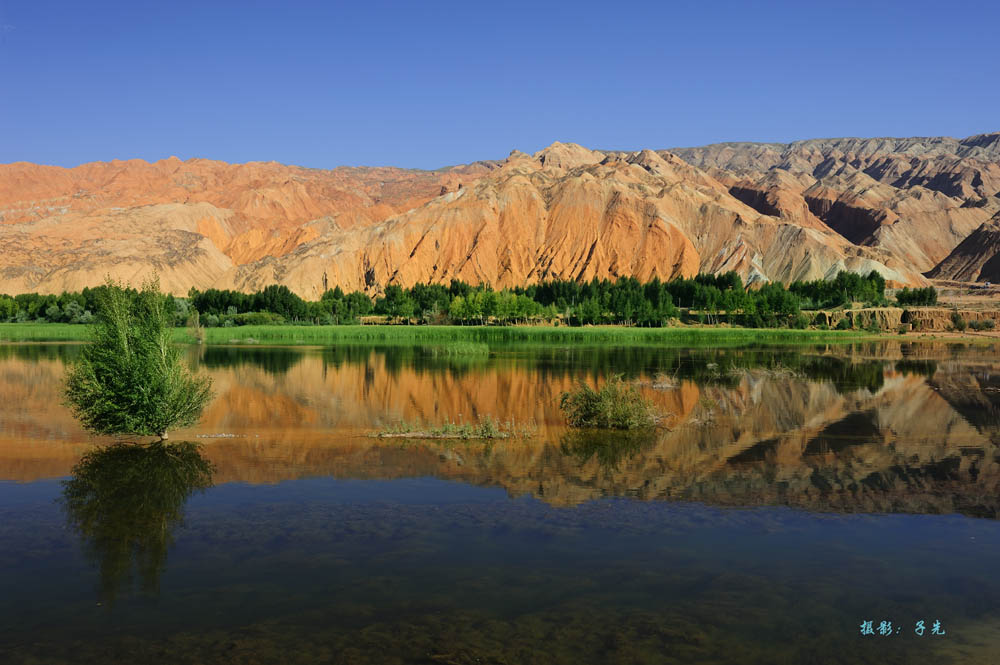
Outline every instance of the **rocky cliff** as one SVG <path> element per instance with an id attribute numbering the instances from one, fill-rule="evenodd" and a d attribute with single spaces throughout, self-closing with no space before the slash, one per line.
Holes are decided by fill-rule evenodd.
<path id="1" fill-rule="evenodd" d="M 674 150 L 675 154 L 708 171 L 730 188 L 731 194 L 762 211 L 806 226 L 821 221 L 856 245 L 883 249 L 921 271 L 931 271 L 960 243 L 1000 209 L 1000 132 L 958 140 L 946 137 L 808 140 L 785 144 L 730 143 Z"/>
<path id="2" fill-rule="evenodd" d="M 306 169 L 269 162 L 234 165 L 202 159 L 92 163 L 69 169 L 22 163 L 0 165 L 0 292 L 57 292 L 96 285 L 109 275 L 132 282 L 155 270 L 166 288 L 181 295 L 193 286 L 253 290 L 277 281 L 310 299 L 335 285 L 378 294 L 386 285 L 457 279 L 507 286 L 551 278 L 583 279 L 632 275 L 643 279 L 735 270 L 749 281 L 811 279 L 833 276 L 838 270 L 881 271 L 893 284 L 926 284 L 921 272 L 931 270 L 1000 209 L 1000 134 L 963 139 L 847 139 L 780 144 L 727 144 L 672 151 L 602 152 L 558 142 L 532 155 L 515 151 L 506 159 L 426 171 L 391 168 Z"/>
<path id="3" fill-rule="evenodd" d="M 965 281 L 1000 282 L 1000 214 L 999 212 L 968 236 L 943 260 L 927 275 L 932 278 Z"/>

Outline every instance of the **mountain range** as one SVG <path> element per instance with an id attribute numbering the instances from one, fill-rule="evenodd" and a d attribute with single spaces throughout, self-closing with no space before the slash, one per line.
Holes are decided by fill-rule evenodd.
<path id="1" fill-rule="evenodd" d="M 277 282 L 312 300 L 333 286 L 379 294 L 387 285 L 459 280 L 505 287 L 556 278 L 672 277 L 735 270 L 749 282 L 829 278 L 841 270 L 882 272 L 891 285 L 926 285 L 930 279 L 980 281 L 1000 279 L 1000 132 L 966 138 L 826 139 L 787 143 L 726 143 L 668 150 L 609 151 L 558 142 L 531 155 L 514 150 L 508 157 L 429 171 L 389 167 L 313 169 L 268 162 L 232 164 L 204 159 L 94 162 L 69 169 L 21 162 L 0 166 L 0 293 L 55 293 L 101 284 L 108 275 L 133 283 L 155 270 L 165 289 L 177 294 L 214 287 L 252 291 Z"/>

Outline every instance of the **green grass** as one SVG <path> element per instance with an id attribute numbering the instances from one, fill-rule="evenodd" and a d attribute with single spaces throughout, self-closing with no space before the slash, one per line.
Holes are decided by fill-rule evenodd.
<path id="1" fill-rule="evenodd" d="M 89 339 L 88 335 L 89 327 L 83 325 L 48 323 L 0 323 L 0 341 L 7 342 L 45 342 L 68 341 L 85 341 Z"/>
<path id="2" fill-rule="evenodd" d="M 489 354 L 489 345 L 481 342 L 469 342 L 459 341 L 448 344 L 434 345 L 425 345 L 420 347 L 422 352 L 433 357 L 442 357 L 461 356 L 465 357 L 486 356 Z"/>
<path id="3" fill-rule="evenodd" d="M 440 353 L 456 354 L 458 351 L 444 351 L 444 345 L 451 347 L 462 342 L 462 353 L 482 354 L 483 345 L 489 346 L 509 344 L 662 345 L 693 347 L 709 347 L 758 343 L 774 344 L 848 342 L 873 336 L 869 333 L 858 331 L 838 331 L 693 327 L 639 328 L 607 326 L 585 327 L 556 327 L 416 326 L 308 326 L 274 325 L 204 329 L 206 345 L 240 344 L 325 346 L 344 343 L 441 345 Z M 0 323 L 0 342 L 86 341 L 89 327 L 82 325 L 39 323 Z M 194 343 L 188 329 L 176 328 L 173 337 L 178 343 Z"/>
<path id="4" fill-rule="evenodd" d="M 85 325 L 58 323 L 0 323 L 0 342 L 75 342 L 90 341 L 90 326 Z M 172 331 L 173 340 L 179 343 L 189 343 L 193 342 L 189 332 L 183 328 L 177 328 Z"/>
<path id="5" fill-rule="evenodd" d="M 357 343 L 453 344 L 459 342 L 493 345 L 513 344 L 577 344 L 596 345 L 605 343 L 642 345 L 649 344 L 683 346 L 711 346 L 753 343 L 805 343 L 851 341 L 872 335 L 856 331 L 841 332 L 837 331 L 687 327 L 656 328 L 598 327 L 552 327 L 414 326 L 246 326 L 234 328 L 211 328 L 205 330 L 207 344 L 236 344 L 327 345 L 352 342 Z"/>

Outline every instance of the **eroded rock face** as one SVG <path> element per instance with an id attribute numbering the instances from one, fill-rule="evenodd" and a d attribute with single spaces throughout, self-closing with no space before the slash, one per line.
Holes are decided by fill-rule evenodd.
<path id="1" fill-rule="evenodd" d="M 983 224 L 967 237 L 940 263 L 928 274 L 931 278 L 965 281 L 1000 282 L 1000 212 Z"/>
<path id="2" fill-rule="evenodd" d="M 827 278 L 840 270 L 879 271 L 894 285 L 926 285 L 923 275 L 1000 209 L 1000 148 L 994 134 L 966 139 L 848 139 L 779 145 L 728 144 L 676 151 L 602 152 L 560 142 L 531 155 L 514 150 L 508 158 L 431 171 L 384 168 L 307 169 L 272 163 L 227 164 L 203 159 L 92 163 L 69 169 L 21 163 L 0 166 L 0 292 L 58 292 L 100 284 L 107 275 L 133 282 L 156 270 L 165 288 L 182 295 L 191 287 L 253 289 L 280 282 L 307 298 L 316 298 L 328 285 L 378 294 L 386 285 L 458 279 L 502 287 L 554 278 L 583 279 L 625 276 L 670 278 L 704 272 L 738 271 L 747 282 Z"/>
<path id="3" fill-rule="evenodd" d="M 10 293 L 73 290 L 102 283 L 106 275 L 132 282 L 155 270 L 165 288 L 182 295 L 191 287 L 212 287 L 235 266 L 287 254 L 317 237 L 324 225 L 343 230 L 362 228 L 423 204 L 437 196 L 442 188 L 453 190 L 496 168 L 497 162 L 483 162 L 431 172 L 391 168 L 340 168 L 329 171 L 288 166 L 272 162 L 232 165 L 211 160 L 170 158 L 153 163 L 137 160 L 87 164 L 71 169 L 18 163 L 0 166 L 0 235 L 6 250 L 0 258 L 0 291 Z"/>
<path id="4" fill-rule="evenodd" d="M 813 325 L 826 325 L 832 328 L 837 326 L 842 320 L 847 319 L 850 328 L 867 330 L 873 328 L 883 331 L 897 331 L 904 320 L 904 309 L 895 307 L 874 307 L 850 310 L 820 311 L 815 314 L 813 320 Z"/>
<path id="5" fill-rule="evenodd" d="M 693 164 L 709 170 L 728 185 L 735 196 L 763 211 L 807 226 L 820 220 L 854 244 L 886 250 L 920 271 L 930 271 L 979 226 L 1000 208 L 1000 133 L 975 136 L 960 140 L 944 137 L 900 139 L 838 139 L 801 141 L 788 144 L 727 143 L 672 151 Z"/>
<path id="6" fill-rule="evenodd" d="M 904 311 L 901 322 L 911 324 L 913 330 L 925 332 L 941 332 L 954 330 L 954 322 L 953 315 L 957 313 L 967 323 L 993 321 L 994 325 L 1000 324 L 1000 310 L 957 310 L 933 307 L 922 307 Z"/>

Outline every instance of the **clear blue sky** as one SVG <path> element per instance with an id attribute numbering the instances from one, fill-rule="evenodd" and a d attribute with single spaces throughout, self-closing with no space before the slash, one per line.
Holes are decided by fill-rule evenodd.
<path id="1" fill-rule="evenodd" d="M 268 160 L 325 168 L 341 165 L 391 165 L 425 168 L 505 156 L 514 147 L 530 153 L 558 139 L 608 149 L 665 148 L 734 140 L 777 141 L 836 136 L 966 135 L 1000 130 L 1000 2 L 821 2 L 518 2 L 377 2 L 134 2 L 0 0 L 0 162 L 28 161 L 69 166 L 114 158 L 206 157 L 234 162 Z"/>

